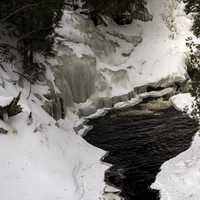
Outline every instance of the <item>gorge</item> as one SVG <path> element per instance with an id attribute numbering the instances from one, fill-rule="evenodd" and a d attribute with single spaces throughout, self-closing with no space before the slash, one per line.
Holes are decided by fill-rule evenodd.
<path id="1" fill-rule="evenodd" d="M 149 0 L 137 6 L 143 6 L 143 12 L 135 12 L 135 19 L 128 20 L 129 24 L 124 24 L 123 20 L 118 24 L 107 16 L 100 16 L 105 23 L 96 26 L 87 14 L 83 14 L 82 10 L 65 7 L 62 18 L 54 32 L 55 40 L 53 46 L 54 56 L 45 57 L 39 52 L 35 53 L 34 61 L 41 67 L 35 82 L 30 81 L 31 77 L 24 73 L 22 63 L 22 57 L 15 47 L 10 49 L 11 59 L 6 57 L 2 48 L 17 45 L 18 39 L 9 35 L 9 27 L 0 26 L 0 100 L 0 104 L 6 106 L 5 99 L 12 99 L 21 93 L 19 104 L 23 110 L 17 115 L 0 122 L 0 131 L 5 129 L 4 134 L 0 132 L 0 190 L 2 200 L 98 200 L 138 200 L 199 200 L 200 164 L 200 139 L 197 126 L 191 115 L 194 104 L 194 98 L 190 95 L 191 87 L 191 81 L 186 68 L 186 60 L 188 53 L 186 42 L 190 38 L 196 39 L 191 30 L 193 20 L 191 15 L 186 15 L 184 2 L 180 0 Z M 52 14 L 35 9 L 35 14 L 39 11 L 40 16 Z M 20 2 L 14 0 L 8 3 L 12 6 Z M 40 35 L 34 34 L 35 39 L 40 39 Z M 38 45 L 42 50 L 45 45 Z M 31 22 L 36 19 L 30 16 Z M 6 7 L 0 7 L 6 12 Z M 29 49 L 33 47 L 27 43 Z M 84 2 L 79 0 L 71 2 Z M 16 23 L 14 16 L 12 22 Z"/>

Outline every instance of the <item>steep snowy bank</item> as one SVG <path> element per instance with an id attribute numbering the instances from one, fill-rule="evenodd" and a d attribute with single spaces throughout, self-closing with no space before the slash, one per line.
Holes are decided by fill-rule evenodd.
<path id="1" fill-rule="evenodd" d="M 111 97 L 129 93 L 136 86 L 142 85 L 166 79 L 166 82 L 162 83 L 177 81 L 178 82 L 183 80 L 185 76 L 184 61 L 186 48 L 185 45 L 185 39 L 191 35 L 189 29 L 191 25 L 191 20 L 185 14 L 183 10 L 183 3 L 173 0 L 168 1 L 160 0 L 148 0 L 148 7 L 153 16 L 153 20 L 149 22 L 134 21 L 131 25 L 123 26 L 118 26 L 111 22 L 108 27 L 95 27 L 91 21 L 76 13 L 69 11 L 65 12 L 62 23 L 64 26 L 56 31 L 63 37 L 58 38 L 57 47 L 59 54 L 57 60 L 53 65 L 59 68 L 54 72 L 60 76 L 59 71 L 63 74 L 70 74 L 70 76 L 61 76 L 61 81 L 65 85 L 57 83 L 57 87 L 62 91 L 64 99 L 70 100 L 70 103 L 66 100 L 67 104 L 71 106 L 75 103 L 83 102 L 88 98 L 94 101 L 100 97 Z"/>
<path id="2" fill-rule="evenodd" d="M 161 171 L 158 175 L 156 181 L 152 186 L 152 188 L 161 190 L 161 200 L 200 200 L 200 172 L 199 168 L 200 164 L 200 155 L 199 157 L 200 149 L 200 138 L 198 132 L 195 137 L 191 147 L 186 151 L 174 158 L 165 163 L 161 168 Z M 178 109 L 183 110 L 186 106 L 190 108 L 194 99 L 188 94 L 182 94 L 176 96 L 172 98 L 172 102 L 176 105 Z M 191 109 L 188 110 L 191 111 Z"/>
<path id="3" fill-rule="evenodd" d="M 48 61 L 47 65 L 50 65 L 50 71 L 54 71 L 50 79 L 51 83 L 55 78 L 54 90 L 62 99 L 64 104 L 67 108 L 80 116 L 89 115 L 104 107 L 112 108 L 118 102 L 127 101 L 135 97 L 136 90 L 135 87 L 147 84 L 153 84 L 157 87 L 161 86 L 161 88 L 175 86 L 174 82 L 182 82 L 185 78 L 185 66 L 184 62 L 186 49 L 185 40 L 191 34 L 189 30 L 191 25 L 191 21 L 185 14 L 183 10 L 184 4 L 175 0 L 165 1 L 164 0 L 158 1 L 148 0 L 148 7 L 153 16 L 153 20 L 149 22 L 134 21 L 131 25 L 123 26 L 118 26 L 109 20 L 109 27 L 100 26 L 96 28 L 92 22 L 85 17 L 75 12 L 69 11 L 65 11 L 62 22 L 62 27 L 56 31 L 61 36 L 57 38 L 56 49 L 58 53 L 57 57 Z"/>
<path id="4" fill-rule="evenodd" d="M 2 200 L 11 200 L 15 199 L 28 200 L 47 200 L 63 199 L 78 200 L 94 200 L 101 196 L 101 192 L 104 186 L 104 172 L 107 167 L 100 163 L 100 158 L 104 155 L 103 151 L 88 144 L 73 131 L 73 123 L 70 119 L 57 122 L 44 111 L 41 107 L 42 102 L 34 96 L 34 93 L 46 94 L 48 87 L 36 84 L 32 89 L 32 92 L 29 98 L 26 97 L 29 92 L 29 84 L 25 84 L 25 88 L 21 88 L 17 85 L 13 84 L 12 80 L 18 80 L 19 77 L 12 72 L 11 65 L 6 67 L 7 73 L 0 69 L 1 81 L 5 83 L 0 86 L 1 99 L 5 99 L 5 97 L 17 96 L 18 92 L 22 90 L 22 96 L 20 103 L 23 108 L 23 113 L 11 118 L 5 123 L 0 120 L 0 126 L 7 127 L 9 131 L 7 135 L 0 134 L 0 144 L 1 148 L 0 155 L 0 191 Z M 28 117 L 32 111 L 32 120 Z"/>
<path id="5" fill-rule="evenodd" d="M 131 99 L 134 86 L 150 83 L 166 78 L 167 82 L 183 80 L 185 74 L 184 65 L 185 39 L 189 34 L 190 21 L 183 12 L 181 3 L 179 4 L 174 0 L 169 1 L 161 0 L 149 0 L 149 9 L 155 18 L 150 22 L 135 21 L 132 25 L 120 27 L 110 22 L 109 28 L 103 27 L 96 28 L 91 22 L 74 12 L 66 11 L 63 20 L 63 27 L 56 31 L 62 36 L 57 38 L 57 46 L 58 54 L 56 59 L 49 60 L 45 65 L 51 64 L 51 68 L 47 70 L 48 79 L 51 83 L 54 87 L 55 92 L 60 94 L 64 101 L 64 106 L 73 106 L 77 108 L 84 108 L 85 104 L 77 105 L 86 102 L 94 102 L 97 98 L 104 97 L 103 106 L 112 106 L 116 99 L 112 103 L 106 98 L 128 94 Z M 104 186 L 104 171 L 106 167 L 99 162 L 104 152 L 87 144 L 84 140 L 77 136 L 73 131 L 74 117 L 72 121 L 68 115 L 66 120 L 57 123 L 40 107 L 44 102 L 37 97 L 47 100 L 44 96 L 51 89 L 44 85 L 36 85 L 32 87 L 32 92 L 29 98 L 29 84 L 25 82 L 23 89 L 16 85 L 19 75 L 12 73 L 11 64 L 7 73 L 0 69 L 1 81 L 0 92 L 2 96 L 16 96 L 21 89 L 22 95 L 21 103 L 24 108 L 24 112 L 17 116 L 10 119 L 8 125 L 17 130 L 17 134 L 0 135 L 0 144 L 2 148 L 0 155 L 0 193 L 3 200 L 19 199 L 24 200 L 52 200 L 58 199 L 81 200 L 97 200 Z M 27 121 L 30 111 L 33 113 L 33 123 L 28 126 Z M 120 96 L 120 101 L 127 100 L 127 96 Z M 98 107 L 97 104 L 92 104 L 94 113 Z M 55 84 L 52 83 L 56 77 Z"/>

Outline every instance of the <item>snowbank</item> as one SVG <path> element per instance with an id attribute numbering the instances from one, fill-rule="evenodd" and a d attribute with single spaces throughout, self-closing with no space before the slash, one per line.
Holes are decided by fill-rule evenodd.
<path id="1" fill-rule="evenodd" d="M 108 167 L 100 163 L 100 159 L 105 153 L 105 152 L 90 145 L 75 133 L 73 129 L 73 120 L 68 119 L 57 122 L 44 111 L 41 107 L 42 102 L 34 96 L 35 92 L 42 94 L 46 94 L 46 86 L 38 85 L 33 86 L 31 96 L 27 98 L 29 91 L 29 84 L 25 83 L 24 88 L 20 88 L 17 84 L 12 84 L 11 80 L 19 78 L 11 72 L 8 65 L 7 72 L 0 70 L 1 77 L 0 80 L 4 82 L 4 87 L 0 87 L 1 99 L 0 104 L 7 103 L 21 91 L 22 95 L 20 102 L 23 108 L 23 112 L 5 122 L 0 121 L 0 127 L 6 127 L 8 134 L 0 134 L 0 144 L 1 148 L 0 155 L 0 191 L 2 200 L 11 200 L 15 199 L 28 200 L 47 200 L 65 199 L 76 200 L 91 200 L 98 199 L 103 191 L 104 183 L 104 172 Z M 30 120 L 29 115 L 32 111 L 32 119 Z"/>
<path id="2" fill-rule="evenodd" d="M 164 78 L 168 81 L 180 80 L 184 79 L 185 72 L 184 65 L 185 40 L 190 34 L 189 29 L 192 21 L 186 17 L 183 11 L 183 4 L 173 0 L 148 0 L 149 11 L 154 15 L 152 22 L 145 22 L 135 21 L 132 25 L 120 27 L 112 23 L 107 27 L 96 28 L 91 22 L 74 12 L 65 11 L 62 23 L 63 27 L 56 31 L 63 37 L 58 38 L 57 45 L 58 57 L 45 63 L 51 65 L 51 69 L 47 70 L 47 77 L 51 82 L 56 78 L 55 91 L 61 93 L 66 106 L 77 106 L 87 100 L 91 102 L 97 98 L 118 96 L 129 93 L 134 87 L 158 81 Z M 20 77 L 12 72 L 12 66 L 8 66 L 7 73 L 0 69 L 0 95 L 6 98 L 15 97 L 22 90 L 22 98 L 20 102 L 24 112 L 9 120 L 7 125 L 16 130 L 16 135 L 10 132 L 6 135 L 0 135 L 0 189 L 1 199 L 6 200 L 18 199 L 23 200 L 53 200 L 57 199 L 80 200 L 92 200 L 100 198 L 104 185 L 104 170 L 108 168 L 99 161 L 105 152 L 86 143 L 83 139 L 76 135 L 73 129 L 74 119 L 69 117 L 65 120 L 57 123 L 40 107 L 43 103 L 34 94 L 44 95 L 49 93 L 48 85 L 33 85 L 31 95 L 29 95 L 29 85 L 25 80 L 24 89 L 15 84 Z M 27 122 L 30 112 L 32 112 L 33 120 L 31 124 Z M 198 158 L 193 169 L 197 171 Z M 163 185 L 166 191 L 169 191 L 167 185 Z M 180 180 L 180 190 L 183 184 Z M 118 104 L 118 108 L 124 105 Z M 134 105 L 134 101 L 129 103 Z"/>
<path id="3" fill-rule="evenodd" d="M 58 88 L 70 98 L 72 102 L 79 103 L 89 98 L 92 100 L 101 97 L 110 97 L 128 94 L 134 87 L 156 82 L 165 79 L 165 82 L 183 81 L 185 77 L 185 54 L 186 50 L 185 39 L 191 35 L 190 28 L 192 23 L 190 18 L 186 16 L 183 10 L 184 4 L 175 0 L 166 1 L 164 0 L 148 0 L 148 8 L 153 16 L 153 20 L 148 22 L 134 21 L 131 25 L 119 26 L 110 21 L 108 27 L 100 26 L 96 28 L 90 21 L 77 13 L 69 11 L 65 11 L 62 23 L 64 26 L 56 31 L 63 37 L 58 39 L 58 43 L 57 48 L 59 52 L 57 66 L 59 66 L 62 74 L 71 74 L 69 76 L 60 77 L 65 86 L 58 84 Z M 85 90 L 78 95 L 76 91 L 82 90 L 84 86 Z M 79 61 L 85 59 L 87 66 Z M 92 60 L 97 62 L 89 62 Z M 77 80 L 76 84 L 73 80 Z"/>
<path id="4" fill-rule="evenodd" d="M 189 93 L 185 93 L 183 94 L 179 94 L 175 96 L 171 97 L 171 99 L 170 100 L 174 107 L 178 110 L 183 111 L 187 111 L 188 114 L 191 114 L 192 110 L 192 106 L 194 101 L 194 99 Z"/>
<path id="5" fill-rule="evenodd" d="M 13 98 L 14 97 L 10 97 L 0 96 L 0 106 L 4 107 L 8 105 L 12 102 Z"/>
<path id="6" fill-rule="evenodd" d="M 195 136 L 191 146 L 188 150 L 180 154 L 176 157 L 164 163 L 161 168 L 161 172 L 157 176 L 155 183 L 152 184 L 152 188 L 160 190 L 161 196 L 161 200 L 200 200 L 200 167 L 199 169 L 200 163 L 200 137 L 198 132 Z M 177 109 L 184 111 L 186 107 L 190 109 L 188 109 L 188 113 L 190 113 L 192 108 L 193 98 L 188 94 L 179 94 L 181 95 L 174 96 L 171 100 Z"/>

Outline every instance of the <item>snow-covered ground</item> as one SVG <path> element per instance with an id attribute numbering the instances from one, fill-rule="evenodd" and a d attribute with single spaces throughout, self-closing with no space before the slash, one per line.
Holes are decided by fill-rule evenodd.
<path id="1" fill-rule="evenodd" d="M 105 152 L 90 145 L 80 137 L 76 135 L 73 129 L 73 122 L 71 119 L 61 120 L 57 122 L 41 108 L 42 102 L 34 96 L 34 92 L 46 93 L 47 86 L 35 85 L 32 89 L 31 95 L 29 97 L 29 84 L 25 84 L 24 89 L 15 84 L 15 81 L 19 79 L 18 75 L 14 74 L 11 66 L 6 66 L 7 73 L 0 69 L 1 78 L 0 95 L 1 93 L 0 101 L 2 105 L 9 103 L 12 99 L 18 95 L 19 91 L 23 91 L 20 103 L 23 108 L 23 112 L 11 118 L 6 122 L 0 121 L 0 127 L 8 130 L 8 134 L 0 134 L 0 144 L 1 148 L 0 155 L 0 191 L 2 200 L 11 200 L 15 199 L 28 200 L 64 200 L 68 199 L 73 200 L 94 200 L 101 196 L 104 186 L 104 172 L 108 166 L 101 164 L 100 159 L 105 153 Z M 32 119 L 29 118 L 32 111 Z"/>
<path id="2" fill-rule="evenodd" d="M 161 170 L 156 179 L 156 182 L 152 186 L 152 188 L 161 190 L 161 200 L 200 200 L 200 137 L 199 132 L 197 132 L 192 143 L 191 147 L 186 151 L 180 154 L 176 157 L 168 161 L 162 165 Z M 171 99 L 177 108 L 177 109 L 184 110 L 187 106 L 188 113 L 192 112 L 191 111 L 192 105 L 194 99 L 188 94 L 182 94 L 175 96 Z"/>
<path id="3" fill-rule="evenodd" d="M 185 73 L 185 50 L 186 52 L 185 39 L 191 35 L 190 31 L 191 23 L 191 19 L 186 16 L 184 12 L 184 4 L 181 3 L 175 0 L 163 1 L 165 0 L 148 0 L 148 6 L 149 10 L 153 15 L 153 21 L 147 22 L 135 21 L 131 26 L 127 26 L 117 27 L 113 25 L 113 29 L 117 32 L 130 36 L 131 35 L 141 35 L 142 41 L 123 64 L 110 67 L 111 70 L 116 71 L 121 70 L 125 70 L 127 73 L 128 80 L 119 80 L 125 82 L 119 86 L 120 83 L 115 84 L 114 82 L 111 82 L 111 87 L 113 88 L 112 95 L 118 95 L 131 89 L 136 86 L 150 83 L 159 81 L 170 76 L 173 80 L 177 77 L 180 79 L 184 77 Z"/>
<path id="4" fill-rule="evenodd" d="M 88 98 L 93 99 L 100 97 L 108 97 L 120 95 L 128 93 L 136 86 L 159 81 L 164 78 L 175 79 L 179 80 L 184 79 L 185 71 L 185 65 L 184 61 L 186 48 L 185 43 L 185 39 L 191 35 L 190 29 L 192 21 L 184 12 L 184 4 L 175 0 L 148 0 L 148 7 L 153 16 L 153 20 L 148 22 L 143 22 L 136 20 L 130 25 L 119 26 L 110 21 L 108 27 L 101 26 L 96 28 L 92 23 L 79 14 L 68 11 L 65 12 L 62 23 L 66 25 L 56 31 L 63 36 L 61 40 L 63 45 L 58 47 L 60 59 L 57 59 L 63 74 L 70 74 L 70 77 L 65 76 L 66 86 L 65 93 L 71 96 L 72 101 L 78 103 L 83 102 Z M 83 60 L 88 61 L 86 66 L 80 64 Z M 82 90 L 78 95 L 76 91 L 80 91 L 85 87 L 85 94 Z"/>
<path id="5" fill-rule="evenodd" d="M 65 105 L 79 108 L 85 106 L 83 102 L 89 102 L 98 97 L 110 97 L 130 92 L 136 86 L 158 81 L 164 78 L 183 79 L 185 74 L 184 66 L 185 38 L 191 35 L 189 29 L 192 21 L 184 15 L 183 4 L 173 0 L 148 0 L 149 11 L 154 15 L 152 22 L 145 22 L 135 21 L 130 25 L 120 27 L 111 22 L 109 27 L 96 27 L 88 20 L 76 13 L 66 10 L 62 21 L 63 27 L 56 31 L 63 37 L 58 38 L 57 45 L 58 55 L 56 59 L 47 60 L 46 64 L 52 64 L 47 71 L 47 79 L 52 82 L 56 79 L 53 84 L 55 91 L 61 92 Z M 25 80 L 24 88 L 14 84 L 20 77 L 12 72 L 14 66 L 9 65 L 7 73 L 0 69 L 0 101 L 4 102 L 5 98 L 15 97 L 22 90 L 22 96 L 20 103 L 24 109 L 22 113 L 9 119 L 6 126 L 10 127 L 8 135 L 0 135 L 0 195 L 2 200 L 11 200 L 15 199 L 26 200 L 65 200 L 90 200 L 101 199 L 104 186 L 104 172 L 108 167 L 99 161 L 105 152 L 86 143 L 80 136 L 76 135 L 73 128 L 78 119 L 76 109 L 71 109 L 75 113 L 69 112 L 65 120 L 55 121 L 41 107 L 42 101 L 33 95 L 36 93 L 42 95 L 48 93 L 49 89 L 46 85 L 36 85 L 32 87 L 31 93 L 29 96 L 29 85 Z M 192 182 L 188 182 L 188 186 L 194 190 L 197 186 L 198 178 L 194 188 Z M 31 111 L 33 118 L 32 123 L 27 119 Z M 198 166 L 196 161 L 196 168 L 190 174 L 197 173 Z M 170 192 L 165 184 L 162 188 L 166 191 Z M 162 174 L 169 174 L 163 169 Z M 183 185 L 181 181 L 180 190 Z"/>

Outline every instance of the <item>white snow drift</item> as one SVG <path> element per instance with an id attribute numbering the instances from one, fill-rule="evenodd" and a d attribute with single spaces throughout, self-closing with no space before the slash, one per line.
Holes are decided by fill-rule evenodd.
<path id="1" fill-rule="evenodd" d="M 128 93 L 136 86 L 158 81 L 164 78 L 175 79 L 184 79 L 185 71 L 184 66 L 185 39 L 192 34 L 188 31 L 192 21 L 184 15 L 183 4 L 175 0 L 148 0 L 148 8 L 155 18 L 150 22 L 135 21 L 130 25 L 120 27 L 111 22 L 108 27 L 96 27 L 88 20 L 76 13 L 69 11 L 65 11 L 62 23 L 63 27 L 56 31 L 63 36 L 58 38 L 56 48 L 58 52 L 57 58 L 48 60 L 49 68 L 47 72 L 47 77 L 51 82 L 55 81 L 55 91 L 60 92 L 64 100 L 65 105 L 77 108 L 86 106 L 78 103 L 89 103 L 98 97 L 110 97 Z M 8 135 L 0 135 L 0 195 L 2 200 L 11 200 L 15 199 L 26 200 L 93 200 L 101 199 L 104 186 L 104 170 L 108 167 L 100 163 L 100 159 L 105 152 L 88 144 L 80 137 L 75 134 L 73 127 L 78 120 L 76 109 L 71 109 L 75 112 L 64 120 L 57 122 L 50 117 L 41 107 L 42 102 L 33 95 L 36 93 L 42 95 L 48 93 L 49 87 L 42 85 L 36 85 L 32 87 L 32 91 L 29 99 L 29 86 L 27 82 L 23 88 L 13 84 L 19 77 L 12 73 L 11 67 L 16 68 L 8 64 L 8 72 L 1 70 L 0 85 L 0 102 L 4 102 L 5 97 L 15 97 L 22 90 L 22 98 L 20 102 L 23 108 L 23 113 L 9 119 L 6 125 L 16 130 L 14 135 L 10 130 Z M 185 196 L 180 191 L 193 191 L 191 198 L 197 199 L 199 178 L 198 157 L 195 153 L 199 149 L 198 145 L 189 151 L 193 153 L 187 158 L 193 167 L 185 173 L 187 164 L 180 162 L 178 173 L 182 173 L 179 180 L 176 179 L 177 175 L 173 176 L 173 188 L 170 186 L 171 182 L 159 183 L 163 195 L 167 193 L 169 198 L 184 200 Z M 162 176 L 168 176 L 170 171 L 163 167 Z M 33 118 L 32 124 L 28 118 L 31 111 Z M 194 175 L 198 175 L 193 183 L 190 177 L 194 177 Z M 184 188 L 185 179 L 187 184 Z"/>
<path id="2" fill-rule="evenodd" d="M 200 137 L 198 132 L 194 138 L 192 145 L 188 150 L 180 154 L 176 157 L 168 161 L 162 165 L 161 170 L 156 179 L 156 182 L 152 186 L 152 188 L 161 190 L 161 200 L 200 200 Z M 173 103 L 178 109 L 183 111 L 186 107 L 189 113 L 187 114 L 191 113 L 192 106 L 194 99 L 188 94 L 182 94 L 175 96 L 171 99 Z"/>

